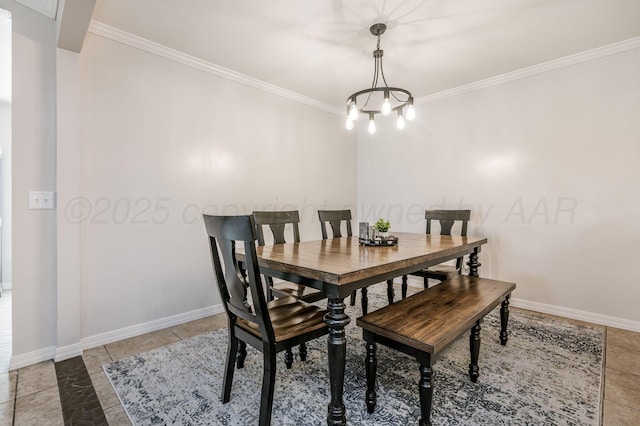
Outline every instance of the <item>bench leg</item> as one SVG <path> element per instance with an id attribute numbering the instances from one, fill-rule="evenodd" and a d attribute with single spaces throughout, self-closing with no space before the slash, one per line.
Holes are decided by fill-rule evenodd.
<path id="1" fill-rule="evenodd" d="M 405 299 L 407 295 L 408 283 L 408 277 L 407 275 L 403 275 L 402 278 L 402 285 L 401 289 L 402 297 L 403 301 Z"/>
<path id="2" fill-rule="evenodd" d="M 469 366 L 469 375 L 472 382 L 476 383 L 479 376 L 479 369 L 478 364 L 480 345 L 480 332 L 481 328 L 480 323 L 481 320 L 478 320 L 475 325 L 471 329 L 471 331 L 469 340 L 470 344 L 470 348 L 471 362 Z"/>
<path id="3" fill-rule="evenodd" d="M 366 347 L 366 356 L 365 360 L 366 376 L 367 388 L 365 398 L 367 409 L 369 413 L 373 413 L 376 405 L 376 395 L 375 386 L 377 365 L 376 350 L 377 348 L 375 343 L 371 342 L 367 342 Z"/>
<path id="4" fill-rule="evenodd" d="M 307 348 L 306 343 L 301 343 L 299 346 L 299 350 L 300 360 L 302 361 L 306 361 L 307 357 Z"/>
<path id="5" fill-rule="evenodd" d="M 393 304 L 395 292 L 394 294 L 393 281 L 394 280 L 387 280 L 387 290 L 388 302 L 389 304 Z"/>
<path id="6" fill-rule="evenodd" d="M 421 364 L 419 368 L 420 372 L 419 390 L 421 413 L 421 417 L 419 421 L 419 426 L 431 426 L 432 424 L 430 418 L 432 403 L 433 390 L 432 373 L 432 368 L 429 366 Z"/>
<path id="7" fill-rule="evenodd" d="M 363 315 L 366 315 L 368 312 L 368 289 L 364 286 L 361 290 L 361 303 Z"/>
<path id="8" fill-rule="evenodd" d="M 291 369 L 293 364 L 293 357 L 292 350 L 290 347 L 286 349 L 285 356 L 285 364 L 287 369 Z"/>
<path id="9" fill-rule="evenodd" d="M 507 295 L 505 299 L 501 304 L 500 315 L 501 322 L 500 341 L 502 346 L 506 345 L 508 338 L 507 328 L 509 315 L 509 308 L 508 310 L 510 295 Z"/>

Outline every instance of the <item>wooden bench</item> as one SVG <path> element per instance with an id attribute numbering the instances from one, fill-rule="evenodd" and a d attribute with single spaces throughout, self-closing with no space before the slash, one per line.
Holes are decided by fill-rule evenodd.
<path id="1" fill-rule="evenodd" d="M 510 294 L 515 288 L 516 284 L 475 277 L 459 275 L 440 284 L 418 293 L 404 300 L 358 318 L 357 325 L 362 327 L 367 349 L 365 364 L 366 368 L 367 390 L 365 399 L 369 413 L 374 411 L 376 403 L 375 381 L 376 377 L 376 344 L 379 343 L 416 358 L 420 365 L 419 389 L 421 412 L 420 426 L 431 425 L 430 416 L 433 395 L 432 368 L 440 352 L 464 333 L 470 329 L 470 348 L 471 360 L 469 368 L 469 375 L 472 382 L 476 382 L 479 375 L 478 360 L 480 344 L 480 324 L 483 317 L 499 304 L 501 321 L 500 341 L 503 346 L 507 344 L 508 307 Z"/>

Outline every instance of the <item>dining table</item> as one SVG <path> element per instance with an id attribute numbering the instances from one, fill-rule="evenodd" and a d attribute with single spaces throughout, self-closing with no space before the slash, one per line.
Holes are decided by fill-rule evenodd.
<path id="1" fill-rule="evenodd" d="M 482 246 L 488 242 L 485 237 L 467 237 L 394 232 L 398 244 L 386 246 L 372 246 L 361 244 L 358 236 L 292 243 L 268 245 L 257 247 L 258 263 L 263 274 L 311 287 L 322 291 L 327 297 L 327 312 L 324 318 L 329 330 L 327 352 L 331 399 L 328 406 L 327 425 L 345 425 L 347 419 L 343 396 L 344 379 L 347 344 L 345 328 L 350 322 L 344 299 L 354 291 L 372 284 L 382 282 L 464 256 L 469 255 L 468 267 L 470 276 L 478 276 L 479 261 L 478 256 Z"/>

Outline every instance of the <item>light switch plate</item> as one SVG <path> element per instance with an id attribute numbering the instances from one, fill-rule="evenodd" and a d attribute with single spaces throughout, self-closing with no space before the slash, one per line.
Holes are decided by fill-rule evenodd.
<path id="1" fill-rule="evenodd" d="M 47 191 L 29 191 L 29 209 L 55 209 L 55 192 Z"/>

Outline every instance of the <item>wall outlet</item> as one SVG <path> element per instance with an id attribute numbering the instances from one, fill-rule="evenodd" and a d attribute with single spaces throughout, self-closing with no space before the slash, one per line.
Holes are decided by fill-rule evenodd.
<path id="1" fill-rule="evenodd" d="M 29 209 L 55 209 L 55 192 L 47 191 L 29 191 Z"/>

